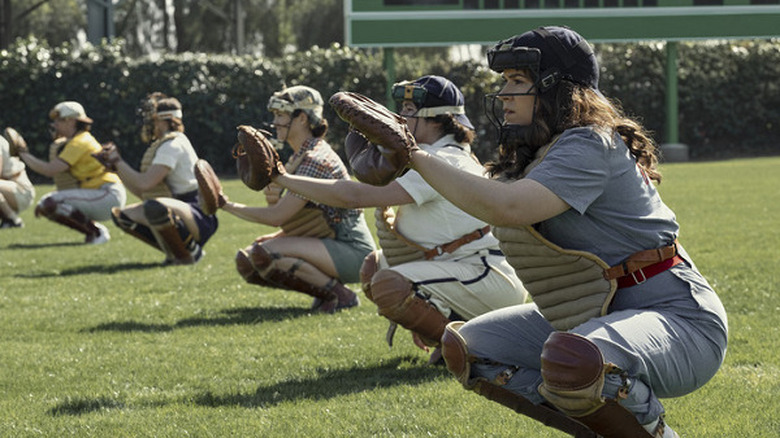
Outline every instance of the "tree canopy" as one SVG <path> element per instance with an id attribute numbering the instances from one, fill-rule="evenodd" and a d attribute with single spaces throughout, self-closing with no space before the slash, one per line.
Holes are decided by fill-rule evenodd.
<path id="1" fill-rule="evenodd" d="M 126 41 L 126 49 L 130 54 L 139 55 L 154 53 L 175 53 L 194 52 L 248 54 L 278 56 L 298 50 L 306 50 L 315 46 L 326 47 L 333 43 L 343 43 L 343 24 L 342 1 L 335 0 L 114 0 L 114 20 L 115 36 Z M 87 13 L 87 1 L 70 0 L 0 0 L 0 48 L 7 48 L 15 38 L 32 36 L 54 46 L 65 42 L 86 40 Z"/>

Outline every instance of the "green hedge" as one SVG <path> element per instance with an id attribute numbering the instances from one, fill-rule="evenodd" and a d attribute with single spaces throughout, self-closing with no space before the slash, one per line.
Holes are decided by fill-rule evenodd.
<path id="1" fill-rule="evenodd" d="M 130 164 L 138 165 L 145 146 L 140 141 L 136 107 L 147 92 L 160 91 L 180 99 L 184 107 L 186 131 L 200 156 L 209 160 L 220 174 L 234 174 L 234 164 L 229 152 L 235 140 L 235 127 L 240 124 L 262 125 L 272 120 L 265 107 L 270 94 L 286 85 L 306 84 L 319 90 L 325 99 L 338 90 L 357 91 L 383 102 L 386 81 L 381 51 L 351 49 L 334 45 L 271 59 L 224 55 L 186 54 L 132 59 L 124 55 L 121 43 L 76 49 L 71 46 L 50 47 L 34 38 L 17 41 L 9 50 L 0 52 L 0 125 L 18 128 L 38 156 L 44 156 L 49 143 L 47 111 L 61 100 L 78 100 L 95 121 L 93 132 L 100 141 L 115 141 Z M 777 153 L 780 93 L 780 45 L 775 41 L 747 41 L 726 43 L 680 43 L 679 50 L 680 141 L 691 146 L 691 157 L 698 160 Z M 662 43 L 597 45 L 602 68 L 601 88 L 605 95 L 620 101 L 628 113 L 638 116 L 662 144 L 665 137 L 664 71 L 665 51 Z M 495 131 L 484 116 L 483 94 L 496 91 L 501 79 L 477 61 L 450 63 L 437 52 L 416 53 L 399 50 L 396 56 L 396 78 L 411 79 L 427 74 L 441 74 L 459 85 L 466 96 L 467 112 L 479 133 L 474 151 L 484 160 L 490 158 L 495 148 Z M 339 149 L 347 128 L 326 105 L 325 114 L 330 123 L 329 142 Z"/>

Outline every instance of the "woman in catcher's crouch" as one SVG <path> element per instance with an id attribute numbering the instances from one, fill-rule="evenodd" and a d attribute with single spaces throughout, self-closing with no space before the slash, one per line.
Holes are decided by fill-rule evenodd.
<path id="1" fill-rule="evenodd" d="M 143 141 L 150 144 L 142 158 L 138 172 L 121 158 L 118 148 L 112 144 L 105 145 L 100 159 L 116 171 L 127 188 L 144 201 L 122 208 L 113 208 L 112 219 L 119 228 L 165 254 L 164 264 L 184 265 L 197 263 L 204 253 L 203 247 L 219 227 L 216 215 L 206 215 L 199 206 L 197 198 L 197 183 L 194 172 L 194 165 L 198 157 L 184 130 L 182 106 L 178 99 L 156 92 L 147 95 L 140 109 L 144 119 L 141 135 Z"/>
<path id="2" fill-rule="evenodd" d="M 361 210 L 350 208 L 336 208 L 310 201 L 296 194 L 283 192 L 281 187 L 270 185 L 265 191 L 268 207 L 252 207 L 228 201 L 222 208 L 235 216 L 249 221 L 281 227 L 277 232 L 258 237 L 253 244 L 239 251 L 236 256 L 236 266 L 239 273 L 248 283 L 294 290 L 314 297 L 312 311 L 327 313 L 359 305 L 359 300 L 356 294 L 343 284 L 358 282 L 360 264 L 364 257 L 376 247 Z M 286 166 L 288 172 L 328 181 L 349 179 L 347 168 L 324 138 L 328 128 L 327 120 L 322 117 L 323 102 L 319 92 L 307 86 L 294 86 L 273 94 L 267 107 L 274 113 L 273 123 L 278 141 L 287 142 L 294 152 Z"/>
<path id="3" fill-rule="evenodd" d="M 583 436 L 626 437 L 678 437 L 664 422 L 664 410 L 659 398 L 678 397 L 698 389 L 716 374 L 724 358 L 727 344 L 727 317 L 720 300 L 678 241 L 679 227 L 674 214 L 662 201 L 652 181 L 660 182 L 655 145 L 639 124 L 628 118 L 598 91 L 599 67 L 590 45 L 577 33 L 564 27 L 543 27 L 499 42 L 487 55 L 490 68 L 501 74 L 506 83 L 492 101 L 501 112 L 499 158 L 488 166 L 493 179 L 480 178 L 457 168 L 431 154 L 426 147 L 397 151 L 408 155 L 410 166 L 443 196 L 467 212 L 494 226 L 494 232 L 535 302 L 489 312 L 462 324 L 449 324 L 442 340 L 446 364 L 465 386 L 549 424 Z"/>
<path id="4" fill-rule="evenodd" d="M 18 150 L 14 149 L 13 154 L 9 143 L 4 137 L 0 135 L 0 229 L 9 228 L 17 228 L 25 226 L 18 214 L 31 205 L 35 197 L 35 190 L 27 175 L 25 165 L 18 156 Z"/>
<path id="5" fill-rule="evenodd" d="M 484 222 L 465 213 L 436 193 L 416 172 L 412 171 L 385 186 L 375 186 L 349 180 L 327 181 L 287 174 L 276 177 L 275 182 L 297 193 L 326 204 L 342 207 L 376 207 L 377 232 L 382 250 L 373 252 L 367 256 L 361 269 L 362 287 L 367 297 L 377 304 L 379 313 L 389 319 L 391 324 L 387 339 L 391 346 L 393 332 L 398 323 L 411 331 L 416 345 L 425 350 L 435 346 L 430 362 L 434 363 L 440 360 L 439 340 L 447 323 L 458 320 L 466 320 L 494 309 L 524 303 L 526 291 L 498 248 L 498 243 Z M 440 76 L 424 76 L 412 82 L 402 82 L 394 86 L 393 95 L 401 109 L 400 114 L 407 119 L 412 133 L 426 151 L 444 160 L 451 166 L 473 175 L 482 176 L 485 170 L 471 153 L 470 144 L 474 137 L 473 126 L 465 114 L 463 94 L 452 82 Z M 366 140 L 362 135 L 352 132 L 346 138 L 346 154 L 364 147 Z"/>

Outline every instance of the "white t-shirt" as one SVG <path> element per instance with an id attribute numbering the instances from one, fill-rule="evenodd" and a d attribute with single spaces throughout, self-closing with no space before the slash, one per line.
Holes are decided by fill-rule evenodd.
<path id="1" fill-rule="evenodd" d="M 407 238 L 429 249 L 455 240 L 478 229 L 485 227 L 486 223 L 464 212 L 443 197 L 426 182 L 418 172 L 411 170 L 396 180 L 416 203 L 399 206 L 397 212 L 397 230 Z M 485 177 L 483 166 L 472 157 L 469 144 L 456 143 L 453 135 L 446 135 L 431 145 L 420 144 L 421 149 L 448 162 L 455 167 L 476 175 Z M 498 249 L 498 241 L 490 233 L 483 237 L 461 247 L 451 254 L 445 253 L 434 260 L 444 260 L 463 257 L 483 249 Z"/>
<path id="2" fill-rule="evenodd" d="M 163 143 L 158 149 L 152 161 L 152 165 L 156 164 L 165 166 L 171 169 L 165 179 L 166 184 L 174 195 L 181 194 L 197 190 L 197 182 L 194 172 L 194 166 L 198 158 L 188 138 L 183 133 L 179 133 L 176 137 Z"/>

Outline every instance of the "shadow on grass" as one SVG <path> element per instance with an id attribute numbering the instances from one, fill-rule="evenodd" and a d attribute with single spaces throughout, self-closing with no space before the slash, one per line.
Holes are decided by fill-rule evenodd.
<path id="1" fill-rule="evenodd" d="M 68 399 L 50 410 L 49 414 L 53 416 L 76 415 L 81 415 L 105 410 L 122 409 L 126 407 L 124 403 L 105 397 L 99 397 L 95 399 L 90 399 L 82 397 L 74 398 L 68 397 Z"/>
<path id="2" fill-rule="evenodd" d="M 269 321 L 280 321 L 308 315 L 310 310 L 303 308 L 290 307 L 264 308 L 244 308 L 226 309 L 221 312 L 224 316 L 196 318 L 187 318 L 179 321 L 174 324 L 149 324 L 131 321 L 115 322 L 104 323 L 92 328 L 83 329 L 82 332 L 92 333 L 101 332 L 146 332 L 150 333 L 161 332 L 168 332 L 182 328 L 205 326 L 251 325 Z"/>
<path id="3" fill-rule="evenodd" d="M 288 381 L 265 387 L 260 387 L 252 394 L 214 395 L 210 391 L 185 400 L 149 400 L 129 405 L 122 401 L 103 396 L 92 399 L 84 397 L 68 398 L 48 411 L 50 416 L 79 416 L 101 411 L 118 410 L 139 407 L 157 407 L 184 402 L 188 403 L 193 402 L 198 405 L 206 407 L 237 406 L 250 408 L 265 407 L 289 401 L 300 400 L 325 400 L 345 395 L 400 385 L 415 385 L 429 382 L 435 379 L 449 374 L 445 367 L 424 366 L 424 360 L 419 357 L 406 356 L 394 358 L 385 362 L 364 368 L 358 367 L 334 370 L 321 370 L 318 376 L 312 378 L 294 381 Z"/>
<path id="4" fill-rule="evenodd" d="M 29 274 L 18 274 L 14 277 L 33 279 L 41 278 L 58 277 L 91 274 L 105 274 L 109 275 L 117 272 L 124 271 L 143 270 L 162 267 L 161 263 L 154 262 L 144 263 L 132 262 L 134 263 L 126 263 L 111 265 L 101 265 L 85 266 L 53 272 L 45 272 Z"/>
<path id="5" fill-rule="evenodd" d="M 68 242 L 46 243 L 17 244 L 12 244 L 7 246 L 6 249 L 43 249 L 57 247 L 80 246 L 85 246 L 84 241 L 80 242 Z"/>
<path id="6" fill-rule="evenodd" d="M 429 382 L 438 377 L 450 375 L 445 367 L 425 366 L 424 359 L 409 356 L 395 358 L 373 366 L 331 370 L 320 370 L 318 376 L 301 380 L 287 381 L 268 386 L 261 386 L 254 393 L 242 394 L 216 395 L 210 392 L 194 397 L 193 403 L 207 407 L 238 406 L 252 408 L 263 407 L 296 400 L 323 400 L 335 397 L 399 385 L 415 385 Z"/>

